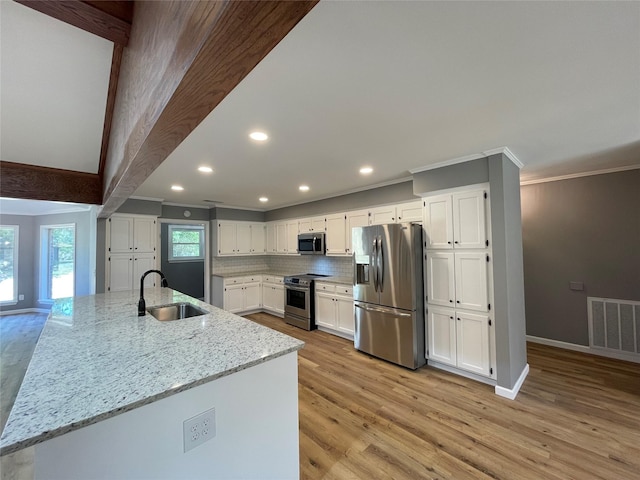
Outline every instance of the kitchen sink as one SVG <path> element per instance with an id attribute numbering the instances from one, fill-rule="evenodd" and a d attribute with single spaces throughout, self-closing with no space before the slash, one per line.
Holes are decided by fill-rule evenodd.
<path id="1" fill-rule="evenodd" d="M 147 312 L 160 321 L 170 321 L 210 314 L 211 313 L 190 303 L 184 302 L 180 302 L 178 303 L 156 306 L 147 308 Z"/>

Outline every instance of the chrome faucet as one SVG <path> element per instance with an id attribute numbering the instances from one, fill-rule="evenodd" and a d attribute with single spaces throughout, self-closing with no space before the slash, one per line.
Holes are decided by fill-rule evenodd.
<path id="1" fill-rule="evenodd" d="M 168 283 L 164 275 L 161 271 L 157 270 L 149 270 L 144 273 L 141 277 L 140 284 L 140 297 L 138 305 L 138 316 L 144 316 L 146 313 L 146 305 L 143 294 L 144 285 L 144 281 L 146 276 L 151 273 L 155 273 L 159 274 L 162 280 L 161 285 L 163 287 L 168 287 Z"/>

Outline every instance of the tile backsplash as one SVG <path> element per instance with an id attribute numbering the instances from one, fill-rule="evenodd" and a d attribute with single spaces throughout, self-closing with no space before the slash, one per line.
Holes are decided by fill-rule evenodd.
<path id="1" fill-rule="evenodd" d="M 352 273 L 352 257 L 312 256 L 265 255 L 265 256 L 219 257 L 212 257 L 211 273 L 239 273 L 264 270 L 280 271 L 293 273 L 314 273 L 335 276 L 345 276 L 350 277 Z"/>

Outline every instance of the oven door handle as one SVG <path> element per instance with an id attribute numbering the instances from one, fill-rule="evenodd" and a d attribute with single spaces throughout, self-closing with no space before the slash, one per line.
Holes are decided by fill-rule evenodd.
<path id="1" fill-rule="evenodd" d="M 290 286 L 289 285 L 285 285 L 285 288 L 296 291 L 305 292 L 309 292 L 309 289 L 302 288 Z"/>

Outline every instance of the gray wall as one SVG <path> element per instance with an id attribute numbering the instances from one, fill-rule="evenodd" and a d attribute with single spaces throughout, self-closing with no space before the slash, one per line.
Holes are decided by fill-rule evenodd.
<path id="1" fill-rule="evenodd" d="M 628 171 L 522 186 L 522 207 L 527 330 L 530 335 L 588 346 L 587 296 L 632 300 L 640 300 L 640 169 Z M 568 287 L 571 281 L 584 282 L 584 291 L 574 291 Z"/>
<path id="2" fill-rule="evenodd" d="M 165 218 L 200 221 L 208 221 L 210 218 L 210 208 L 201 208 L 167 205 L 161 205 L 161 218 Z M 189 217 L 184 216 L 187 210 L 189 213 Z"/>
<path id="3" fill-rule="evenodd" d="M 475 184 L 489 182 L 490 188 L 492 227 L 493 276 L 495 305 L 492 305 L 496 337 L 497 385 L 511 390 L 526 365 L 526 344 L 522 254 L 519 182 L 519 170 L 508 158 L 501 154 L 414 174 L 413 190 L 416 195 L 424 195 L 435 191 Z"/>
<path id="4" fill-rule="evenodd" d="M 128 199 L 117 209 L 117 213 L 122 213 L 159 216 L 162 214 L 162 202 L 157 201 L 134 199 Z"/>
<path id="5" fill-rule="evenodd" d="M 161 270 L 165 275 L 169 283 L 169 287 L 196 298 L 204 299 L 204 281 L 205 261 L 176 262 L 172 263 L 168 261 L 168 231 L 169 223 L 161 223 L 161 249 L 160 253 L 161 263 Z M 182 222 L 180 225 L 185 226 Z"/>
<path id="6" fill-rule="evenodd" d="M 0 306 L 0 311 L 9 311 L 13 310 L 34 308 L 37 297 L 35 288 L 34 274 L 38 258 L 37 253 L 38 251 L 33 216 L 12 215 L 0 214 L 0 224 L 5 225 L 18 225 L 18 289 L 17 293 L 25 296 L 23 301 L 18 301 L 16 305 L 6 305 Z"/>
<path id="7" fill-rule="evenodd" d="M 288 218 L 305 217 L 332 213 L 371 207 L 372 206 L 416 200 L 416 197 L 413 192 L 413 183 L 409 181 L 331 198 L 273 210 L 265 212 L 265 221 L 279 220 Z"/>
<path id="8" fill-rule="evenodd" d="M 210 220 L 222 220 L 245 221 L 265 222 L 265 213 L 260 211 L 246 210 L 218 207 L 210 210 Z"/>
<path id="9" fill-rule="evenodd" d="M 50 305 L 38 303 L 39 291 L 40 243 L 40 226 L 47 225 L 75 224 L 76 232 L 75 283 L 75 296 L 92 294 L 91 290 L 94 280 L 93 260 L 91 256 L 96 254 L 95 239 L 91 232 L 93 217 L 90 211 L 72 213 L 32 216 L 0 215 L 0 223 L 8 225 L 15 224 L 19 225 L 19 235 L 18 294 L 26 295 L 24 301 L 18 301 L 17 305 L 1 307 L 2 311 L 33 308 L 41 308 L 48 309 Z"/>

